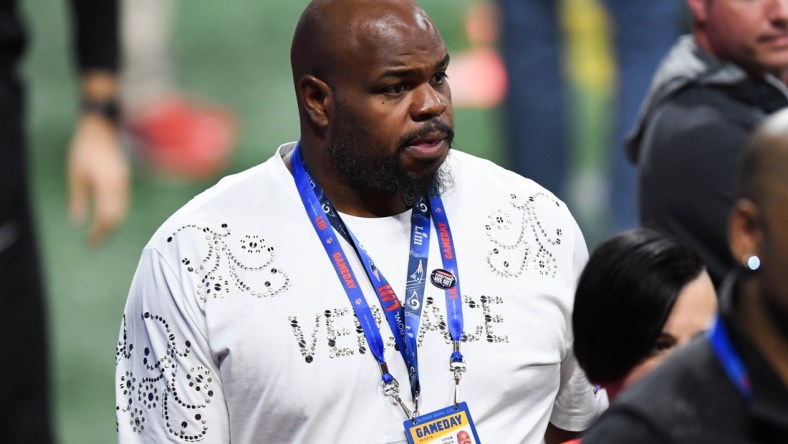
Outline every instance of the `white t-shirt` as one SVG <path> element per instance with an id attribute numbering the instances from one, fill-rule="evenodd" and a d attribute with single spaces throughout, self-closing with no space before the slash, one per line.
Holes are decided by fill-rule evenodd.
<path id="1" fill-rule="evenodd" d="M 295 145 L 286 143 L 271 159 L 245 172 L 227 178 L 191 201 L 164 223 L 145 248 L 127 300 L 116 356 L 117 417 L 120 442 L 287 443 L 404 443 L 403 412 L 383 394 L 378 367 L 339 280 L 304 210 L 292 177 L 281 157 Z M 566 430 L 584 430 L 606 406 L 604 395 L 596 395 L 572 356 L 571 311 L 576 280 L 587 258 L 584 239 L 565 205 L 533 182 L 469 154 L 453 151 L 445 164 L 452 169 L 455 185 L 443 199 L 454 239 L 463 301 L 464 331 L 462 351 L 468 366 L 461 383 L 460 399 L 467 403 L 483 443 L 541 443 L 548 421 Z M 444 291 L 427 282 L 419 334 L 420 412 L 428 413 L 453 403 L 454 385 L 448 364 L 452 349 L 446 324 Z M 411 218 L 409 212 L 386 218 L 342 217 L 402 299 L 406 279 Z M 340 240 L 379 324 L 386 345 L 385 358 L 407 404 L 412 406 L 407 373 L 380 305 L 351 246 Z M 443 268 L 433 225 L 427 271 Z"/>

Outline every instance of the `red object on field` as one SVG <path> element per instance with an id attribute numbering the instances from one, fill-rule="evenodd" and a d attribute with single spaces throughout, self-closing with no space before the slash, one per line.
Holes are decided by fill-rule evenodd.
<path id="1" fill-rule="evenodd" d="M 236 143 L 237 135 L 237 125 L 235 117 L 229 110 L 213 105 L 206 105 L 179 98 L 157 102 L 143 111 L 132 116 L 125 122 L 125 127 L 132 140 L 134 147 L 139 153 L 145 163 L 157 172 L 176 179 L 197 180 L 208 178 L 221 172 L 227 165 Z"/>

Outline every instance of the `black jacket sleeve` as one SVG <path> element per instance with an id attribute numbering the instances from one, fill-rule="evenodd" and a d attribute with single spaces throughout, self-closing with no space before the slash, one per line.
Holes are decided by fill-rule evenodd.
<path id="1" fill-rule="evenodd" d="M 117 71 L 119 64 L 119 15 L 118 0 L 69 0 L 72 6 L 74 45 L 77 64 L 80 71 L 93 70 Z"/>

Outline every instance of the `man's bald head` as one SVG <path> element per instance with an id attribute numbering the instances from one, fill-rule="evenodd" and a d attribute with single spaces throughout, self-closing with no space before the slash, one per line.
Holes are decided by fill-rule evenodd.
<path id="1" fill-rule="evenodd" d="M 771 198 L 776 197 L 775 193 L 784 189 L 788 191 L 788 110 L 783 110 L 767 118 L 757 129 L 741 156 L 736 181 L 736 189 L 737 197 L 746 197 L 760 205 L 766 205 Z"/>
<path id="2" fill-rule="evenodd" d="M 305 75 L 311 74 L 330 84 L 340 75 L 347 64 L 367 55 L 382 42 L 394 38 L 401 34 L 422 31 L 437 33 L 437 29 L 422 9 L 413 0 L 314 0 L 307 7 L 302 14 L 295 31 L 291 48 L 291 65 L 296 86 Z"/>
<path id="3" fill-rule="evenodd" d="M 306 8 L 296 28 L 291 49 L 291 59 L 301 126 L 300 143 L 302 156 L 311 173 L 330 196 L 335 188 L 332 202 L 342 193 L 348 197 L 346 207 L 363 215 L 391 215 L 408 208 L 416 198 L 443 189 L 451 182 L 438 172 L 449 153 L 453 136 L 453 118 L 450 89 L 446 74 L 450 58 L 439 32 L 423 10 L 412 0 L 314 0 Z"/>

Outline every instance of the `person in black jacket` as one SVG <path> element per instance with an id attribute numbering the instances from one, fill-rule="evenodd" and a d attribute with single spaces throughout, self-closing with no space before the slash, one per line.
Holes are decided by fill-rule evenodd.
<path id="1" fill-rule="evenodd" d="M 50 421 L 48 387 L 48 363 L 43 293 L 28 186 L 26 143 L 23 127 L 25 115 L 23 79 L 20 74 L 20 59 L 25 47 L 25 30 L 16 0 L 0 0 L 0 292 L 3 304 L 0 317 L 0 334 L 4 353 L 0 380 L 5 384 L 0 396 L 0 431 L 4 443 L 51 443 L 53 439 Z M 113 227 L 125 217 L 129 176 L 127 162 L 121 151 L 115 126 L 117 89 L 115 73 L 118 65 L 117 6 L 115 0 L 72 0 L 76 63 L 80 71 L 81 112 L 69 150 L 70 211 L 72 219 L 79 221 L 85 217 L 89 203 L 93 208 L 93 219 L 89 237 L 91 243 L 99 243 Z"/>
<path id="2" fill-rule="evenodd" d="M 742 2 L 738 0 L 688 0 L 693 18 L 693 34 L 680 39 L 663 61 L 653 80 L 651 90 L 642 107 L 639 122 L 628 143 L 628 153 L 638 166 L 639 210 L 642 225 L 674 235 L 700 252 L 716 287 L 734 264 L 727 249 L 726 220 L 734 200 L 731 180 L 736 159 L 755 126 L 766 116 L 788 105 L 788 90 L 784 84 L 788 67 L 788 2 L 781 0 Z"/>
<path id="3" fill-rule="evenodd" d="M 739 166 L 735 190 L 738 197 L 731 212 L 729 230 L 730 248 L 739 265 L 725 280 L 720 292 L 721 313 L 711 330 L 672 355 L 664 364 L 621 395 L 583 440 L 584 444 L 606 443 L 672 444 L 693 443 L 739 444 L 754 443 L 784 443 L 788 434 L 788 275 L 785 271 L 788 267 L 788 168 L 788 110 L 784 110 L 766 120 L 745 150 Z"/>

